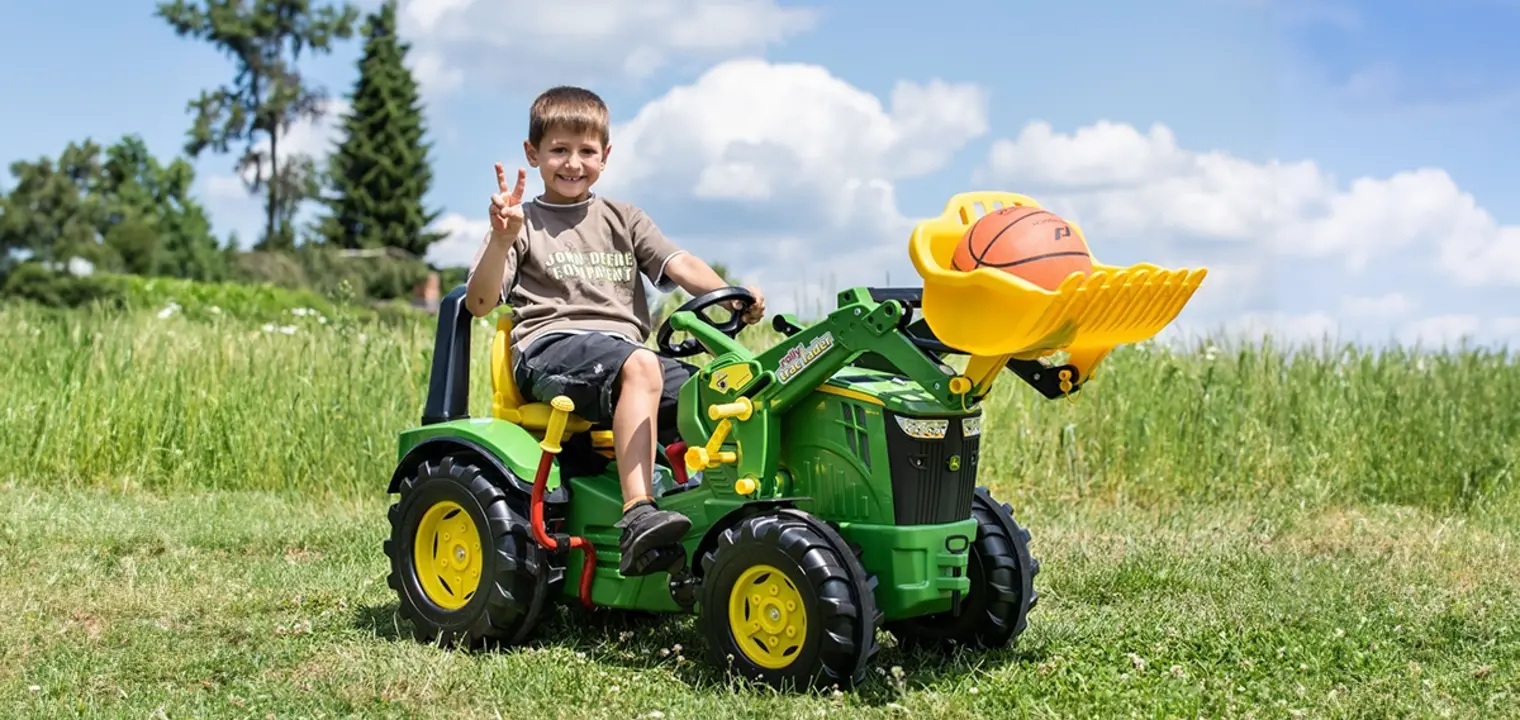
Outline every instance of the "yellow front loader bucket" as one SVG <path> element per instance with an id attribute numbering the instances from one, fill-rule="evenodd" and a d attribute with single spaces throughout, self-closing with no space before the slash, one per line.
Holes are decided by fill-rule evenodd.
<path id="1" fill-rule="evenodd" d="M 956 194 L 949 200 L 940 216 L 920 222 L 911 235 L 908 252 L 924 283 L 921 312 L 938 340 L 973 356 L 968 375 L 985 388 L 1009 357 L 1034 358 L 1065 350 L 1085 382 L 1094 367 L 1116 346 L 1150 339 L 1171 323 L 1197 290 L 1208 269 L 1166 269 L 1146 262 L 1126 267 L 1101 264 L 1094 256 L 1092 274 L 1073 273 L 1055 290 L 1048 290 L 996 268 L 980 268 L 964 273 L 951 266 L 956 247 L 971 224 L 986 214 L 1008 206 L 1041 207 L 1028 196 L 1006 192 L 985 191 Z M 1067 221 L 1085 243 L 1086 237 L 1076 223 Z"/>

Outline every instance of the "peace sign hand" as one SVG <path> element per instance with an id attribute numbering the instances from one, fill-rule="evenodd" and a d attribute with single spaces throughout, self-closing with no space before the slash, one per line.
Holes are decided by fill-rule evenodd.
<path id="1" fill-rule="evenodd" d="M 515 187 L 509 190 L 503 166 L 498 162 L 495 167 L 500 192 L 492 196 L 489 212 L 493 232 L 515 236 L 520 229 L 524 219 L 522 203 L 526 173 L 524 169 L 519 168 Z"/>

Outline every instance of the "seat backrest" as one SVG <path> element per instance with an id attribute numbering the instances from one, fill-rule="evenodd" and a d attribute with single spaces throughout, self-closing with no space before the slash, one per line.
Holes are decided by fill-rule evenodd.
<path id="1" fill-rule="evenodd" d="M 503 313 L 498 319 L 492 340 L 490 360 L 490 370 L 493 393 L 493 416 L 502 419 L 516 419 L 516 410 L 525 404 L 525 400 L 516 384 L 512 371 L 512 356 L 510 342 L 510 334 L 512 327 L 512 321 L 509 313 Z"/>

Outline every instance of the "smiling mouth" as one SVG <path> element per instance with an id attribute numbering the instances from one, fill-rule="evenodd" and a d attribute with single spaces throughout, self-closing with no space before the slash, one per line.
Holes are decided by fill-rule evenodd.
<path id="1" fill-rule="evenodd" d="M 555 176 L 560 180 L 566 182 L 574 183 L 579 182 L 585 179 L 585 176 L 575 176 L 573 177 L 561 175 Z"/>

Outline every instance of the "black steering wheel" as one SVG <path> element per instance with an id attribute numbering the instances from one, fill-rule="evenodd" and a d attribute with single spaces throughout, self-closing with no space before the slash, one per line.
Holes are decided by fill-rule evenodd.
<path id="1" fill-rule="evenodd" d="M 742 316 L 757 302 L 755 296 L 747 289 L 737 286 L 729 286 L 704 294 L 685 303 L 672 314 L 687 311 L 693 312 L 702 320 L 733 340 L 746 324 Z M 695 338 L 689 338 L 677 345 L 672 345 L 670 341 L 674 329 L 668 317 L 659 329 L 657 337 L 658 346 L 662 353 L 673 358 L 687 357 L 699 354 L 707 349 Z M 739 306 L 727 321 L 720 324 L 705 314 L 703 310 L 718 304 L 738 300 Z"/>

